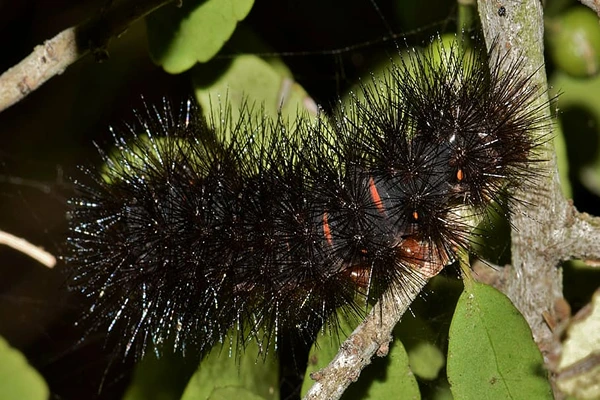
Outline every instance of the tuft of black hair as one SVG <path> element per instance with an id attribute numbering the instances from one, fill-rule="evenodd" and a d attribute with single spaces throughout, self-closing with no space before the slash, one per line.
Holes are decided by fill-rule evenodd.
<path id="1" fill-rule="evenodd" d="M 550 122 L 535 104 L 543 93 L 520 73 L 520 62 L 501 68 L 505 60 L 483 52 L 465 52 L 457 46 L 422 52 L 411 50 L 383 76 L 371 78 L 332 115 L 300 116 L 294 121 L 272 119 L 246 105 L 234 121 L 228 109 L 215 110 L 212 119 L 206 120 L 192 99 L 177 110 L 166 101 L 158 108 L 147 107 L 125 133 L 113 131 L 116 150 L 101 153 L 104 167 L 86 170 L 76 182 L 79 195 L 70 201 L 68 251 L 64 258 L 68 266 L 70 287 L 84 294 L 91 302 L 84 318 L 90 332 L 106 328 L 124 354 L 142 355 L 148 347 L 173 346 L 177 351 L 192 348 L 204 354 L 236 331 L 241 345 L 257 338 L 267 349 L 280 335 L 291 333 L 309 343 L 323 327 L 336 332 L 339 314 L 358 318 L 389 286 L 401 291 L 438 273 L 470 245 L 470 235 L 486 207 L 530 182 L 536 173 L 538 138 L 532 133 Z"/>

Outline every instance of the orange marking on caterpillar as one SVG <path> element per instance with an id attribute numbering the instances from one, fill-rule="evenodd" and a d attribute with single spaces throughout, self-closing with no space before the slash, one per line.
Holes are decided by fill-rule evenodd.
<path id="1" fill-rule="evenodd" d="M 410 236 L 403 239 L 397 249 L 399 258 L 409 266 L 414 269 L 419 271 L 425 278 L 430 278 L 438 274 L 447 265 L 451 262 L 450 255 L 443 251 L 439 251 L 433 247 L 431 243 L 419 239 L 413 236 Z"/>
<path id="2" fill-rule="evenodd" d="M 369 287 L 370 280 L 370 276 L 371 270 L 363 266 L 358 265 L 349 268 L 347 272 L 350 279 L 356 283 L 361 288 L 365 289 Z"/>
<path id="3" fill-rule="evenodd" d="M 333 245 L 333 240 L 330 226 L 328 222 L 328 216 L 327 212 L 323 212 L 323 231 L 325 238 L 327 241 L 329 245 Z"/>
<path id="4" fill-rule="evenodd" d="M 379 212 L 383 214 L 385 211 L 385 207 L 384 209 L 383 203 L 379 194 L 376 186 L 372 177 L 370 177 L 369 182 L 369 188 L 371 196 L 371 197 Z"/>

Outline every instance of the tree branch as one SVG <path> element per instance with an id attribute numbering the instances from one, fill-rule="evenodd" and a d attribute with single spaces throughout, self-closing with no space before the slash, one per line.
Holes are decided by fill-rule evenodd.
<path id="1" fill-rule="evenodd" d="M 570 213 L 566 222 L 571 224 L 566 226 L 563 237 L 563 243 L 556 243 L 557 251 L 563 250 L 562 259 L 566 260 L 575 258 L 587 261 L 589 266 L 600 267 L 600 218 L 592 216 L 586 213 L 579 213 L 572 204 L 569 204 L 570 208 Z"/>
<path id="2" fill-rule="evenodd" d="M 3 231 L 0 231 L 0 243 L 8 246 L 34 259 L 49 268 L 53 268 L 56 264 L 56 259 L 53 255 L 39 247 L 38 247 L 23 239 Z"/>
<path id="3" fill-rule="evenodd" d="M 414 283 L 401 288 L 390 287 L 365 319 L 342 344 L 338 353 L 328 366 L 310 376 L 316 381 L 302 400 L 335 400 L 340 398 L 349 385 L 357 380 L 361 372 L 371 361 L 372 357 L 382 349 L 380 353 L 384 355 L 388 354 L 385 350 L 392 339 L 392 330 L 420 292 L 426 283 L 426 279 L 415 279 Z"/>
<path id="4" fill-rule="evenodd" d="M 507 266 L 495 279 L 529 323 L 534 337 L 546 359 L 547 365 L 551 367 L 551 356 L 559 353 L 561 344 L 546 322 L 548 318 L 560 320 L 560 309 L 555 306 L 563 302 L 561 262 L 573 258 L 600 260 L 600 218 L 577 212 L 571 201 L 566 200 L 562 194 L 553 143 L 546 138 L 552 137 L 549 127 L 544 127 L 537 132 L 541 145 L 539 157 L 544 161 L 541 170 L 545 172 L 536 177 L 537 181 L 533 189 L 516 194 L 521 200 L 513 210 L 512 227 L 512 266 Z M 546 118 L 550 116 L 543 52 L 543 18 L 540 0 L 527 0 L 504 3 L 506 17 L 499 16 L 497 2 L 478 0 L 480 18 L 488 46 L 495 40 L 497 44 L 496 51 L 506 53 L 509 61 L 518 57 L 523 61 L 522 76 L 532 76 L 532 84 L 536 85 L 543 94 L 532 107 L 541 111 Z"/>
<path id="5" fill-rule="evenodd" d="M 121 34 L 134 22 L 161 7 L 176 0 L 124 0 L 116 2 L 115 6 L 101 12 L 96 16 L 74 27 L 69 28 L 61 32 L 51 39 L 35 47 L 32 53 L 20 62 L 3 73 L 0 77 L 0 112 L 15 104 L 37 89 L 52 77 L 62 74 L 66 68 L 84 56 L 91 52 L 101 61 L 106 58 L 108 54 L 106 48 L 110 39 Z"/>
<path id="6" fill-rule="evenodd" d="M 512 267 L 507 277 L 505 292 L 529 323 L 537 343 L 543 349 L 551 349 L 559 344 L 542 317 L 542 313 L 547 312 L 553 315 L 553 307 L 557 298 L 562 298 L 562 281 L 559 266 L 563 255 L 556 251 L 557 238 L 561 237 L 566 221 L 572 214 L 568 202 L 562 197 L 555 154 L 552 141 L 546 139 L 551 136 L 550 127 L 544 127 L 535 133 L 541 142 L 539 158 L 543 160 L 549 160 L 542 163 L 541 170 L 545 172 L 536 177 L 538 181 L 533 189 L 515 194 L 522 200 L 514 206 L 512 222 Z M 480 19 L 488 47 L 496 40 L 496 51 L 506 54 L 507 64 L 514 63 L 518 58 L 521 62 L 523 76 L 532 76 L 531 83 L 537 86 L 542 94 L 532 106 L 537 108 L 549 118 L 550 114 L 543 54 L 543 17 L 541 3 L 537 0 L 527 0 L 505 3 L 505 16 L 500 16 L 496 2 L 478 0 Z"/>

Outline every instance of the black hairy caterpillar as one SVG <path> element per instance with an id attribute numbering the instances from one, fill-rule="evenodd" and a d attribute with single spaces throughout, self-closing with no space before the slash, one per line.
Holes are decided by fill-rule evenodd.
<path id="1" fill-rule="evenodd" d="M 128 139 L 115 132 L 116 154 L 103 153 L 105 171 L 87 171 L 85 179 L 76 181 L 81 195 L 71 201 L 69 251 L 66 259 L 71 273 L 71 287 L 82 292 L 94 302 L 86 316 L 91 331 L 107 326 L 127 352 L 142 355 L 150 343 L 159 347 L 166 342 L 181 350 L 192 345 L 204 353 L 227 337 L 231 329 L 238 330 L 241 343 L 256 337 L 267 347 L 281 332 L 292 332 L 311 342 L 320 327 L 337 328 L 336 310 L 357 316 L 388 287 L 401 288 L 437 274 L 469 246 L 469 235 L 491 201 L 500 201 L 504 190 L 526 185 L 534 172 L 536 141 L 530 133 L 548 122 L 534 104 L 541 92 L 528 78 L 519 77 L 520 62 L 501 68 L 505 60 L 486 53 L 465 53 L 456 46 L 446 49 L 408 53 L 383 76 L 362 85 L 360 91 L 331 116 L 320 115 L 314 120 L 302 115 L 292 122 L 255 115 L 249 106 L 242 110 L 240 119 L 233 120 L 225 108 L 206 121 L 192 101 L 178 111 L 166 103 L 139 116 Z"/>

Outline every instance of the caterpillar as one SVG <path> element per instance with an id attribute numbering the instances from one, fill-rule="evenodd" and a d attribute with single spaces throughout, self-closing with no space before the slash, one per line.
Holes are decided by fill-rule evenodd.
<path id="1" fill-rule="evenodd" d="M 241 345 L 256 339 L 267 349 L 280 335 L 293 334 L 310 344 L 320 329 L 336 330 L 339 315 L 360 316 L 389 287 L 401 289 L 435 275 L 455 260 L 459 252 L 469 250 L 471 233 L 491 203 L 501 204 L 509 191 L 525 186 L 536 173 L 536 149 L 540 144 L 531 133 L 548 122 L 534 104 L 542 92 L 521 74 L 519 61 L 505 67 L 506 59 L 491 51 L 465 52 L 456 44 L 449 48 L 431 46 L 425 51 L 410 50 L 385 73 L 362 83 L 358 91 L 329 115 L 301 115 L 294 121 L 266 116 L 257 108 L 247 104 L 234 119 L 226 105 L 206 120 L 193 99 L 178 108 L 166 101 L 158 107 L 146 107 L 125 133 L 112 129 L 116 149 L 111 152 L 100 151 L 104 166 L 100 169 L 87 169 L 75 182 L 79 194 L 70 201 L 68 251 L 65 257 L 71 288 L 84 294 L 93 303 L 83 318 L 90 332 L 105 328 L 116 341 L 121 353 L 141 355 L 150 347 L 172 346 L 176 351 L 192 348 L 204 354 L 235 331 Z"/>

